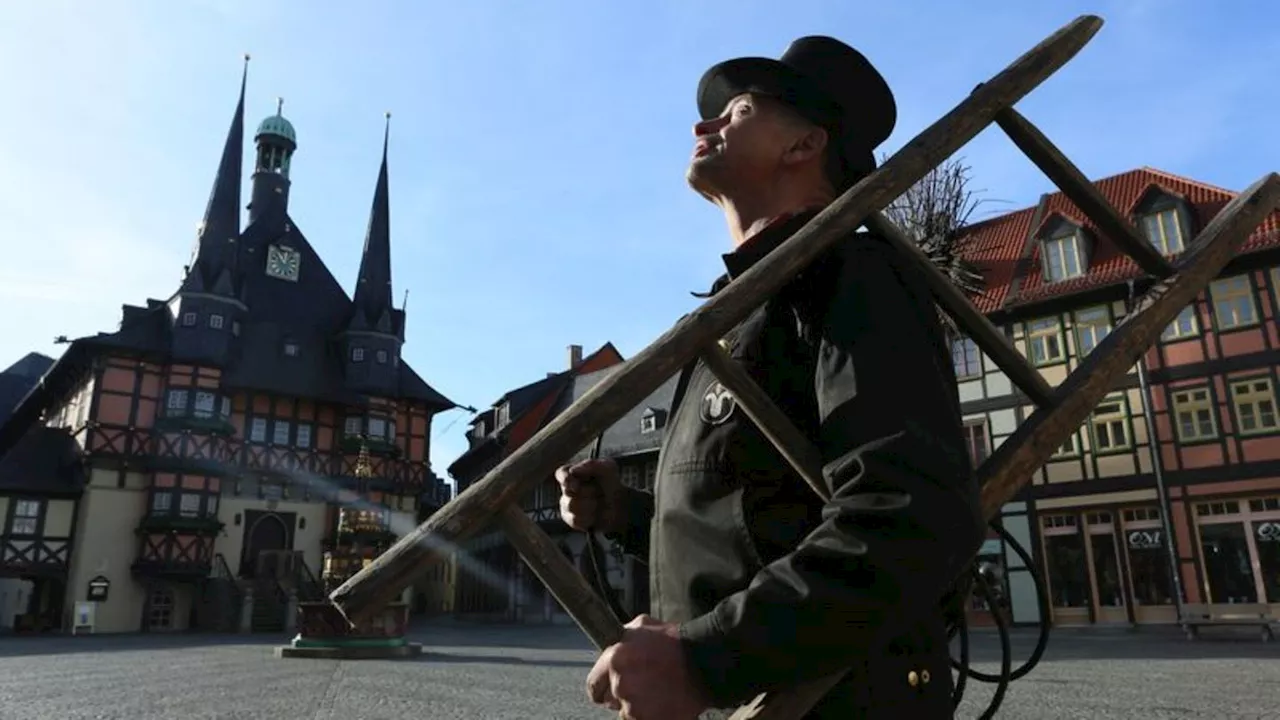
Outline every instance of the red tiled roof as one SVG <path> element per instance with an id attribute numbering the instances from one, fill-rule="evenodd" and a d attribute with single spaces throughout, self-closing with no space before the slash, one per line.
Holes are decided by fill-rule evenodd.
<path id="1" fill-rule="evenodd" d="M 1022 209 L 980 222 L 968 228 L 961 242 L 961 254 L 981 268 L 987 281 L 987 289 L 973 301 L 980 311 L 989 313 L 1004 307 L 1029 303 L 1072 294 L 1142 276 L 1142 271 L 1071 202 L 1060 191 L 1043 196 L 1038 206 Z M 1191 211 L 1194 227 L 1187 229 L 1187 243 L 1238 193 L 1151 168 L 1145 167 L 1095 181 L 1096 186 L 1113 207 L 1128 215 L 1153 187 L 1186 199 Z M 1036 232 L 1056 215 L 1081 226 L 1097 241 L 1085 275 L 1052 284 L 1044 283 Z M 1280 211 L 1276 211 L 1261 224 L 1241 249 L 1242 254 L 1280 246 Z M 1030 252 L 1020 276 L 1016 276 L 1020 257 Z M 1041 219 L 1036 228 L 1030 227 L 1036 215 Z"/>

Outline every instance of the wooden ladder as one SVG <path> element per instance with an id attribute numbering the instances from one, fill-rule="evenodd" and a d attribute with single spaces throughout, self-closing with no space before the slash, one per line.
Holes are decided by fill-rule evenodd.
<path id="1" fill-rule="evenodd" d="M 863 225 L 918 261 L 940 306 L 954 317 L 981 349 L 1039 408 L 977 469 L 984 515 L 990 521 L 1069 437 L 1157 339 L 1164 327 L 1219 274 L 1238 248 L 1280 201 L 1280 175 L 1269 173 L 1235 198 L 1209 223 L 1175 264 L 1162 257 L 1061 152 L 1011 107 L 1070 60 L 1101 29 L 1100 17 L 1085 14 L 1065 25 L 981 86 L 753 267 L 600 382 L 500 464 L 332 593 L 330 599 L 351 623 L 360 623 L 397 596 L 421 574 L 456 550 L 456 544 L 496 523 L 525 561 L 600 650 L 621 640 L 623 629 L 606 604 L 517 503 L 566 460 L 627 413 L 686 364 L 700 357 L 795 469 L 824 498 L 819 453 L 717 342 L 825 251 Z M 1123 320 L 1055 390 L 881 210 L 994 121 L 1022 151 L 1108 236 L 1144 270 L 1158 280 Z M 735 718 L 795 719 L 804 716 L 841 677 L 843 672 L 785 690 L 763 694 L 733 714 Z"/>

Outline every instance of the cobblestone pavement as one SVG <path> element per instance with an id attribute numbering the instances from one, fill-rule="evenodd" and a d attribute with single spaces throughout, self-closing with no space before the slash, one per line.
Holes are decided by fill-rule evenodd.
<path id="1" fill-rule="evenodd" d="M 429 651 L 420 659 L 396 661 L 329 661 L 274 658 L 272 650 L 280 638 L 221 636 L 107 636 L 0 639 L 0 720 L 180 720 L 206 718 L 255 720 L 528 719 L 598 720 L 612 715 L 587 704 L 582 687 L 595 653 L 573 627 L 516 627 L 438 623 L 416 627 L 414 635 Z M 1027 677 L 1013 684 L 998 717 L 1035 719 L 1280 718 L 1280 643 L 1263 644 L 1254 635 L 1189 642 L 1171 632 L 1094 631 L 1055 631 L 1046 659 Z M 977 718 L 990 694 L 989 686 L 972 686 L 957 718 Z M 974 643 L 979 669 L 995 670 L 995 636 L 982 633 Z M 1035 641 L 1029 633 L 1018 634 L 1014 650 L 1024 658 Z"/>

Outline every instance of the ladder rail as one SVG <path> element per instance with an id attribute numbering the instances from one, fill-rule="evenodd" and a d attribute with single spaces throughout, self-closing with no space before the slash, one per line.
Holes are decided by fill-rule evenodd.
<path id="1" fill-rule="evenodd" d="M 601 428 L 613 424 L 714 340 L 720 338 L 841 238 L 857 228 L 872 213 L 882 209 L 993 122 L 997 113 L 1021 99 L 1074 57 L 1102 26 L 1098 16 L 1082 15 L 1050 35 L 960 102 L 957 106 L 914 138 L 875 171 L 864 178 L 753 267 L 608 376 L 482 478 L 336 589 L 329 599 L 350 623 L 360 624 L 446 555 L 457 541 L 473 535 L 500 518 L 504 507 L 526 495 L 567 457 L 588 444 Z"/>
<path id="2" fill-rule="evenodd" d="M 1007 108 L 996 115 L 995 122 L 1011 140 L 1062 192 L 1083 213 L 1123 252 L 1148 274 L 1163 279 L 1173 274 L 1174 267 L 1142 234 L 1135 226 L 1112 206 L 1092 182 L 1038 129 L 1013 108 Z"/>

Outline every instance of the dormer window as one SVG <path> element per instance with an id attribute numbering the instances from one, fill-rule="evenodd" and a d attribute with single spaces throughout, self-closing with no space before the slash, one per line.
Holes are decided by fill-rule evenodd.
<path id="1" fill-rule="evenodd" d="M 1163 255 L 1171 255 L 1185 251 L 1184 234 L 1180 214 L 1175 206 L 1146 215 L 1143 219 L 1143 227 L 1148 241 Z"/>
<path id="2" fill-rule="evenodd" d="M 1084 255 L 1079 233 L 1071 232 L 1046 239 L 1042 244 L 1043 270 L 1046 282 L 1052 283 L 1083 275 Z"/>
<path id="3" fill-rule="evenodd" d="M 497 410 L 496 427 L 499 428 L 505 427 L 510 421 L 510 407 L 509 402 L 504 402 Z"/>
<path id="4" fill-rule="evenodd" d="M 387 351 L 383 349 L 378 349 L 375 354 L 377 364 L 386 364 L 388 357 Z"/>
<path id="5" fill-rule="evenodd" d="M 283 351 L 286 356 L 294 357 L 299 354 L 299 347 L 297 343 L 291 342 L 286 342 L 283 347 Z"/>
<path id="6" fill-rule="evenodd" d="M 351 350 L 351 358 L 353 362 L 360 362 L 364 361 L 365 349 L 360 347 L 356 347 Z"/>
<path id="7" fill-rule="evenodd" d="M 219 330 L 224 327 L 224 317 L 219 314 L 211 314 L 209 318 L 209 327 L 212 329 Z"/>
<path id="8" fill-rule="evenodd" d="M 185 312 L 182 317 L 182 326 L 191 327 L 195 325 L 197 321 L 197 315 L 193 312 Z"/>
<path id="9" fill-rule="evenodd" d="M 640 419 L 640 429 L 642 434 L 648 434 L 656 431 L 665 424 L 665 411 L 650 407 L 645 409 Z"/>

